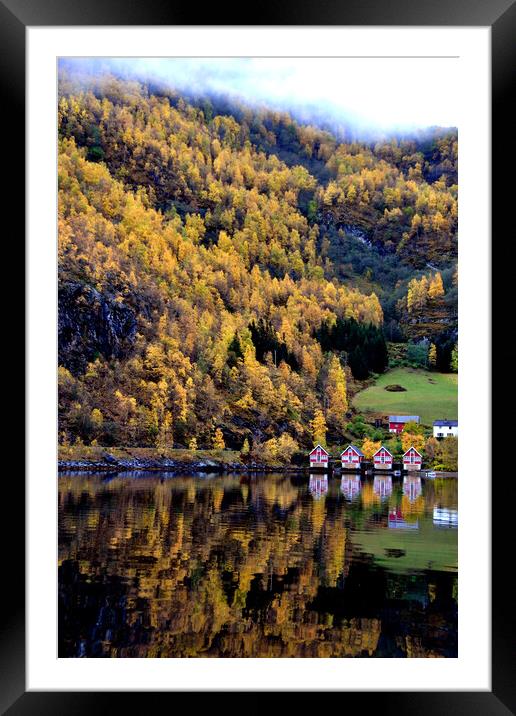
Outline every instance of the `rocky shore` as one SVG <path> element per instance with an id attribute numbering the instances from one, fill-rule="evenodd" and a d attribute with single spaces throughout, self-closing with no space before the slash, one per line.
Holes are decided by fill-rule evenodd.
<path id="1" fill-rule="evenodd" d="M 63 460 L 58 460 L 58 471 L 97 471 L 102 470 L 111 471 L 115 470 L 126 471 L 163 471 L 180 474 L 224 472 L 268 472 L 291 471 L 304 471 L 304 467 L 278 465 L 274 466 L 252 463 L 246 464 L 242 462 L 224 461 L 210 459 L 188 460 L 177 460 L 163 457 L 155 458 L 130 457 L 126 458 L 118 457 L 106 452 L 101 459 Z"/>

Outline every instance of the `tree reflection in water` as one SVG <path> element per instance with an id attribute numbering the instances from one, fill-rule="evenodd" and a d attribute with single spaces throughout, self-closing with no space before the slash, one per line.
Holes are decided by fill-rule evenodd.
<path id="1" fill-rule="evenodd" d="M 141 473 L 137 475 L 61 474 L 59 480 L 59 657 L 453 657 L 457 655 L 457 532 L 434 525 L 434 507 L 457 511 L 457 481 L 435 480 L 403 485 L 403 479 L 381 478 L 382 484 L 358 478 L 296 475 L 177 477 Z M 389 529 L 394 514 L 411 529 Z"/>

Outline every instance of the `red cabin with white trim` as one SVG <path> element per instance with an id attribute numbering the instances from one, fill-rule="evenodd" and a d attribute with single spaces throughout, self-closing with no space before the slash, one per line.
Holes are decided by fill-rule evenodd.
<path id="1" fill-rule="evenodd" d="M 411 422 L 420 423 L 420 416 L 414 415 L 389 415 L 388 418 L 389 428 L 389 432 L 392 433 L 401 434 L 404 428 L 406 423 Z"/>
<path id="2" fill-rule="evenodd" d="M 363 462 L 365 456 L 359 448 L 351 444 L 341 453 L 341 462 L 342 468 L 347 469 L 354 469 L 359 467 L 361 462 Z"/>
<path id="3" fill-rule="evenodd" d="M 382 445 L 376 452 L 373 456 L 373 460 L 374 468 L 382 470 L 388 470 L 392 469 L 393 460 L 393 456 L 390 452 L 386 447 Z"/>
<path id="4" fill-rule="evenodd" d="M 405 470 L 414 471 L 421 469 L 422 461 L 422 455 L 416 450 L 414 446 L 411 446 L 403 455 L 403 466 Z"/>
<path id="5" fill-rule="evenodd" d="M 318 444 L 309 454 L 310 467 L 328 467 L 329 461 L 329 453 L 322 446 Z"/>

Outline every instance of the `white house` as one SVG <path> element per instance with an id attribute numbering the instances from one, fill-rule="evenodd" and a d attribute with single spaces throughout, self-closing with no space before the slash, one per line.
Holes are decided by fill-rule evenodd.
<path id="1" fill-rule="evenodd" d="M 434 421 L 433 426 L 433 435 L 435 438 L 454 437 L 458 437 L 458 420 L 449 420 L 445 419 L 443 420 L 438 420 Z"/>

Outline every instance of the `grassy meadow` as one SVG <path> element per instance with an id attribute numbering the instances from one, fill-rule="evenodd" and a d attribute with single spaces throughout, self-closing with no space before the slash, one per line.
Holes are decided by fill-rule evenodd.
<path id="1" fill-rule="evenodd" d="M 375 384 L 358 393 L 353 400 L 353 406 L 362 413 L 372 412 L 377 413 L 419 415 L 423 424 L 430 425 L 437 419 L 441 418 L 456 419 L 458 399 L 457 390 L 457 374 L 446 374 L 408 368 L 397 368 L 387 372 L 379 377 Z M 391 392 L 384 389 L 390 385 L 399 385 L 405 388 L 405 392 Z"/>

